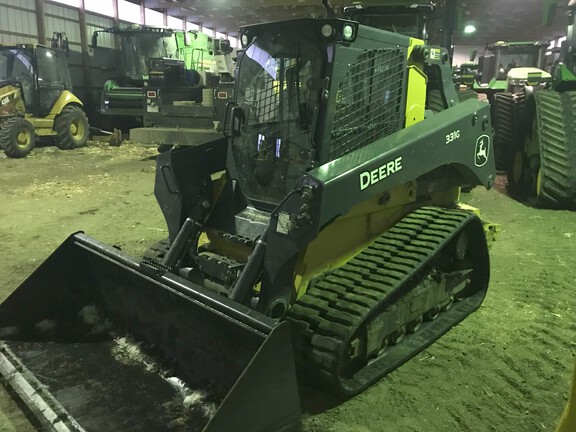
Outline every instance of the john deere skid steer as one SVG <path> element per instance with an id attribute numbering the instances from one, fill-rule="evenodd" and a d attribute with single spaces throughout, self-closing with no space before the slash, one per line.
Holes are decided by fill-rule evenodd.
<path id="1" fill-rule="evenodd" d="M 360 25 L 352 20 L 330 18 L 283 21 L 243 27 L 240 36 L 245 49 L 239 63 L 233 104 L 229 108 L 226 122 L 229 139 L 159 154 L 155 193 L 167 221 L 169 236 L 139 260 L 78 232 L 70 237 L 0 306 L 0 369 L 6 380 L 49 430 L 94 431 L 290 431 L 299 429 L 300 413 L 295 370 L 344 397 L 354 396 L 427 347 L 481 305 L 489 282 L 489 258 L 484 225 L 477 215 L 458 206 L 459 186 L 493 186 L 494 172 L 489 105 L 473 100 L 458 103 L 447 52 L 406 36 Z M 433 89 L 441 91 L 445 109 L 437 114 L 425 110 L 426 92 Z"/>
<path id="2" fill-rule="evenodd" d="M 89 127 L 87 118 L 82 108 L 83 104 L 72 92 L 72 86 L 65 52 L 57 48 L 27 44 L 28 45 L 0 46 L 0 147 L 8 157 L 24 157 L 30 153 L 35 145 L 37 137 L 54 137 L 56 145 L 63 150 L 84 146 L 89 137 Z"/>

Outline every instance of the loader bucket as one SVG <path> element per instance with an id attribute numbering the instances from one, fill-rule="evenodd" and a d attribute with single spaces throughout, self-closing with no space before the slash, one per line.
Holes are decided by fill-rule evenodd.
<path id="1" fill-rule="evenodd" d="M 295 431 L 300 429 L 300 409 L 288 323 L 278 323 L 258 313 L 172 274 L 156 275 L 142 272 L 138 261 L 112 247 L 79 233 L 71 236 L 19 287 L 0 306 L 0 370 L 6 383 L 22 400 L 46 430 L 63 431 L 131 432 L 136 431 Z"/>

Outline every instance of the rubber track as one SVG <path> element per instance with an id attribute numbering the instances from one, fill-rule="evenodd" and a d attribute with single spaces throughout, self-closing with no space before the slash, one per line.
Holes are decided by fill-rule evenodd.
<path id="1" fill-rule="evenodd" d="M 466 88 L 468 89 L 458 90 L 457 93 L 459 102 L 462 102 L 470 99 L 474 99 L 478 100 L 478 94 L 476 91 Z"/>
<path id="2" fill-rule="evenodd" d="M 161 263 L 163 259 L 168 251 L 170 247 L 170 243 L 168 238 L 159 241 L 153 245 L 148 249 L 144 252 L 143 257 L 144 259 L 157 261 Z"/>
<path id="3" fill-rule="evenodd" d="M 379 366 L 379 371 L 361 372 L 357 388 L 353 391 L 341 388 L 339 373 L 339 360 L 350 339 L 354 337 L 358 329 L 376 311 L 395 302 L 403 293 L 404 284 L 409 281 L 417 283 L 415 276 L 459 228 L 473 216 L 466 212 L 429 207 L 424 207 L 408 215 L 359 254 L 343 266 L 313 281 L 308 291 L 289 311 L 288 318 L 294 324 L 296 355 L 303 354 L 300 360 L 304 368 L 327 383 L 335 391 L 349 396 L 360 391 L 406 361 L 437 338 L 456 323 L 437 334 L 426 333 L 427 340 L 416 350 L 400 357 L 393 357 L 394 364 Z M 399 292 L 399 296 L 392 295 Z"/>
<path id="4" fill-rule="evenodd" d="M 520 134 L 519 126 L 522 120 L 525 98 L 524 92 L 516 94 L 507 92 L 501 92 L 494 95 L 495 102 L 494 106 L 495 117 L 494 122 L 495 130 L 494 139 L 495 143 L 494 147 L 496 167 L 499 170 L 503 170 L 510 171 L 515 151 L 518 147 L 518 138 Z"/>
<path id="5" fill-rule="evenodd" d="M 426 104 L 426 108 L 433 111 L 435 113 L 437 113 L 445 110 L 445 109 L 440 90 L 434 89 L 428 92 Z"/>
<path id="6" fill-rule="evenodd" d="M 537 121 L 539 137 L 541 176 L 541 199 L 545 205 L 559 208 L 576 209 L 576 92 L 539 91 L 535 93 Z"/>

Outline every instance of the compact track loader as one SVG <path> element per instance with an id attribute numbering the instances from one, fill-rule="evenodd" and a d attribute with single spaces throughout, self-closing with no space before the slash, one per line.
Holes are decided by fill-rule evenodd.
<path id="1" fill-rule="evenodd" d="M 65 52 L 60 46 L 50 47 L 40 45 L 23 44 L 11 46 L 0 46 L 0 147 L 8 157 L 18 158 L 27 156 L 35 146 L 37 137 L 53 137 L 57 146 L 62 149 L 71 149 L 85 145 L 88 139 L 90 130 L 87 118 L 83 110 L 83 104 L 72 92 L 72 85 Z M 56 33 L 57 37 L 53 38 L 53 45 L 56 40 L 62 41 L 62 34 Z M 67 39 L 63 45 L 67 47 Z"/>
<path id="2" fill-rule="evenodd" d="M 0 307 L 0 369 L 6 380 L 49 430 L 123 431 L 184 430 L 223 431 L 298 431 L 300 412 L 295 370 L 344 397 L 354 396 L 427 347 L 481 305 L 489 282 L 489 257 L 485 229 L 477 214 L 458 206 L 459 186 L 492 186 L 495 177 L 489 106 L 476 100 L 457 101 L 448 53 L 412 38 L 329 16 L 323 19 L 303 19 L 247 26 L 240 29 L 244 52 L 239 63 L 233 104 L 229 105 L 226 122 L 229 138 L 200 146 L 175 149 L 158 155 L 155 193 L 167 222 L 170 237 L 149 250 L 144 259 L 136 259 L 80 233 L 72 235 Z M 445 109 L 436 114 L 426 110 L 426 92 L 440 91 Z"/>

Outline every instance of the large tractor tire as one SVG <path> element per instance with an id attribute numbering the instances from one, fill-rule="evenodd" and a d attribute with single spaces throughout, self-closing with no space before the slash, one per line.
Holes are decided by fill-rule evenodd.
<path id="1" fill-rule="evenodd" d="M 0 127 L 0 146 L 8 157 L 17 158 L 21 158 L 25 157 L 31 152 L 35 145 L 36 137 L 34 128 L 30 122 L 21 117 L 13 117 L 5 120 Z"/>
<path id="2" fill-rule="evenodd" d="M 59 148 L 64 150 L 77 148 L 85 145 L 89 136 L 89 125 L 87 117 L 81 108 L 77 106 L 73 106 L 69 105 L 64 108 L 59 116 L 55 119 L 54 128 L 57 135 L 56 144 Z"/>
<path id="3" fill-rule="evenodd" d="M 523 145 L 518 148 L 514 157 L 513 172 L 513 182 L 519 180 L 513 187 L 523 187 L 527 196 L 535 205 L 552 208 L 576 209 L 576 92 L 567 92 L 561 93 L 553 91 L 543 90 L 535 93 L 532 101 L 527 105 L 523 125 L 525 129 L 523 136 Z"/>
<path id="4" fill-rule="evenodd" d="M 494 123 L 494 145 L 496 170 L 509 171 L 513 162 L 515 150 L 518 146 L 516 142 L 520 133 L 520 125 L 522 121 L 525 102 L 525 97 L 524 93 L 516 93 L 503 92 L 497 93 L 494 97 L 494 110 L 495 114 Z"/>
<path id="5" fill-rule="evenodd" d="M 527 102 L 522 120 L 518 123 L 519 135 L 518 139 L 513 141 L 512 155 L 510 163 L 507 169 L 508 191 L 510 195 L 519 200 L 524 200 L 530 195 L 533 188 L 531 185 L 533 183 L 532 174 L 533 170 L 530 167 L 530 158 L 528 152 L 528 148 L 532 148 L 537 132 L 535 124 L 534 102 L 531 100 Z M 539 163 L 536 158 L 532 157 L 532 163 Z"/>

